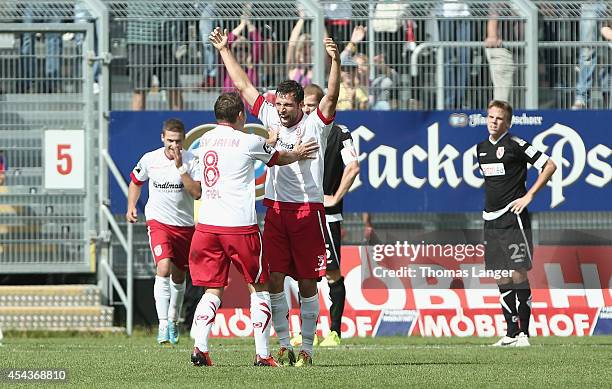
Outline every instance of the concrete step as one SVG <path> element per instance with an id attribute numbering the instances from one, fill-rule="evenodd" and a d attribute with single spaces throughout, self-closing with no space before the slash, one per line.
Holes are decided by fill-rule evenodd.
<path id="1" fill-rule="evenodd" d="M 81 330 L 107 328 L 113 328 L 113 316 L 114 308 L 105 306 L 79 306 L 73 307 L 61 306 L 57 307 L 27 306 L 12 306 L 6 307 L 2 306 L 0 309 L 0 327 L 4 330 Z"/>
<path id="2" fill-rule="evenodd" d="M 5 308 L 16 307 L 20 308 L 27 307 L 47 307 L 51 308 L 62 307 L 68 307 L 99 306 L 101 303 L 100 290 L 94 285 L 38 285 L 36 286 L 0 286 L 0 308 Z"/>

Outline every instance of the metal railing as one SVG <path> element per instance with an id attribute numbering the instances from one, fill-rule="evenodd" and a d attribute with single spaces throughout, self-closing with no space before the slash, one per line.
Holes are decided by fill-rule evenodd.
<path id="1" fill-rule="evenodd" d="M 80 50 L 70 53 L 58 53 L 44 60 L 53 62 L 52 67 L 47 63 L 45 69 L 62 69 L 60 73 L 34 77 L 30 79 L 3 77 L 3 86 L 31 82 L 29 94 L 3 93 L 0 98 L 0 148 L 5 167 L 3 185 L 0 189 L 0 272 L 7 273 L 90 272 L 96 269 L 91 249 L 95 236 L 95 220 L 92 214 L 94 177 L 90 175 L 85 177 L 83 189 L 51 188 L 50 183 L 45 180 L 47 170 L 54 167 L 44 163 L 47 153 L 54 157 L 55 150 L 47 149 L 44 140 L 46 130 L 83 130 L 85 140 L 79 151 L 84 157 L 80 170 L 91 171 L 94 165 L 93 103 L 93 75 L 88 65 L 86 53 L 93 49 L 93 28 L 87 24 L 68 24 L 48 23 L 39 25 L 18 23 L 0 23 L 0 33 L 24 36 L 39 34 L 45 41 L 64 34 L 80 34 L 82 39 Z M 22 63 L 37 70 L 39 57 L 35 56 L 21 56 Z M 10 52 L 2 56 L 3 63 L 13 63 L 15 53 Z M 57 150 L 58 163 L 63 158 Z M 54 89 L 63 85 L 71 88 Z M 73 158 L 71 154 L 66 154 L 65 159 Z M 39 88 L 53 88 L 44 91 Z"/>

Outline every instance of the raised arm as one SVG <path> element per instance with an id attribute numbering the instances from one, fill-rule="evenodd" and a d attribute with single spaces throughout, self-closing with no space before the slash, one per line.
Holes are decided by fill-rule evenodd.
<path id="1" fill-rule="evenodd" d="M 259 93 L 248 78 L 248 76 L 237 61 L 228 46 L 228 42 L 227 29 L 222 32 L 220 27 L 216 27 L 210 34 L 209 39 L 211 43 L 219 52 L 224 63 L 226 69 L 235 87 L 250 106 L 253 106 L 259 95 Z"/>
<path id="2" fill-rule="evenodd" d="M 328 83 L 328 90 L 326 95 L 321 100 L 319 104 L 319 109 L 325 118 L 330 118 L 334 117 L 340 89 L 340 54 L 337 46 L 332 38 L 324 38 L 326 53 L 331 57 L 331 65 Z"/>
<path id="3" fill-rule="evenodd" d="M 487 22 L 487 32 L 485 40 L 485 47 L 492 48 L 501 47 L 501 40 L 498 36 L 498 15 L 497 11 L 491 11 L 489 18 Z"/>
<path id="4" fill-rule="evenodd" d="M 296 47 L 298 39 L 303 29 L 305 22 L 301 15 L 300 18 L 296 23 L 291 32 L 289 39 L 286 56 L 286 63 L 290 71 L 296 64 L 297 60 L 295 56 L 296 51 Z"/>

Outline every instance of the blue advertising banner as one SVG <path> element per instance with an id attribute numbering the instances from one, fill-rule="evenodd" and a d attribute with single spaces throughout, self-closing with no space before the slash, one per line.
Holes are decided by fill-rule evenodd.
<path id="1" fill-rule="evenodd" d="M 476 157 L 476 144 L 488 138 L 485 112 L 344 111 L 337 114 L 336 122 L 347 126 L 351 131 L 359 157 L 361 172 L 345 202 L 345 211 L 396 212 L 469 212 L 482 210 L 484 195 Z M 546 188 L 541 191 L 529 208 L 533 211 L 587 211 L 612 210 L 610 183 L 612 176 L 612 111 L 571 111 L 543 110 L 515 112 L 511 133 L 529 142 L 553 158 L 559 168 Z M 145 152 L 161 147 L 160 134 L 163 120 L 173 117 L 183 120 L 188 130 L 201 124 L 214 123 L 213 112 L 165 112 L 111 112 L 110 153 L 126 179 L 134 165 Z M 114 183 L 111 187 L 112 210 L 117 213 L 125 213 L 125 198 Z M 537 170 L 530 168 L 528 186 L 537 178 Z M 254 117 L 249 122 L 258 123 Z"/>

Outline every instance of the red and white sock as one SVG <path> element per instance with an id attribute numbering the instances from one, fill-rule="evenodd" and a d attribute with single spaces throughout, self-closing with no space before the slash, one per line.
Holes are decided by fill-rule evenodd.
<path id="1" fill-rule="evenodd" d="M 284 347 L 292 349 L 290 342 L 289 323 L 288 319 L 289 309 L 284 291 L 279 293 L 270 293 L 270 298 L 272 310 L 272 317 L 274 328 L 277 334 L 281 347 Z"/>
<path id="2" fill-rule="evenodd" d="M 272 317 L 270 295 L 266 290 L 265 292 L 256 292 L 251 294 L 250 297 L 251 302 L 250 309 L 251 321 L 253 326 L 256 352 L 260 357 L 267 357 L 270 355 L 268 346 L 270 334 Z"/>
<path id="3" fill-rule="evenodd" d="M 317 323 L 319 315 L 320 306 L 319 305 L 318 293 L 313 296 L 307 298 L 301 297 L 301 320 L 302 342 L 301 350 L 306 351 L 311 357 L 313 354 L 313 346 Z"/>
<path id="4" fill-rule="evenodd" d="M 211 328 L 214 323 L 217 310 L 221 304 L 221 300 L 217 296 L 210 293 L 204 293 L 197 307 L 194 315 L 195 337 L 195 341 L 194 345 L 202 352 L 208 352 L 208 338 Z"/>

